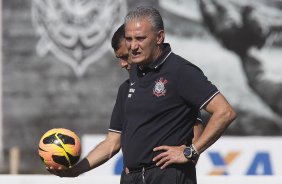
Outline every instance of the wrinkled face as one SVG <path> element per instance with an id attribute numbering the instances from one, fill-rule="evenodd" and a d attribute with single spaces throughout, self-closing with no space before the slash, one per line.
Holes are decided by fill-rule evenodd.
<path id="1" fill-rule="evenodd" d="M 127 49 L 128 49 L 131 60 L 131 62 L 136 64 L 145 65 L 149 64 L 155 60 L 157 59 L 157 58 L 160 54 L 160 45 L 163 41 L 164 37 L 164 33 L 163 30 L 158 32 L 153 31 L 151 24 L 148 20 L 144 19 L 134 19 L 126 23 L 125 30 L 125 36 Z"/>
<path id="2" fill-rule="evenodd" d="M 127 69 L 125 70 L 129 71 L 131 67 L 130 63 L 129 58 L 128 50 L 126 46 L 125 40 L 123 41 L 121 41 L 120 46 L 115 52 L 116 57 L 119 59 L 119 64 L 121 67 L 122 68 Z"/>

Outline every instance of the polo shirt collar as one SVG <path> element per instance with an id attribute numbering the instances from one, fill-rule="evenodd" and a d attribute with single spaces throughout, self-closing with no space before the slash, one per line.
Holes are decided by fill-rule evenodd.
<path id="1" fill-rule="evenodd" d="M 154 69 L 156 69 L 164 63 L 169 55 L 170 55 L 172 51 L 171 50 L 170 44 L 166 43 L 164 43 L 164 49 L 162 53 L 157 59 L 158 60 L 156 60 L 146 67 L 147 68 L 149 68 L 153 70 Z M 141 69 L 140 65 L 139 68 Z"/>

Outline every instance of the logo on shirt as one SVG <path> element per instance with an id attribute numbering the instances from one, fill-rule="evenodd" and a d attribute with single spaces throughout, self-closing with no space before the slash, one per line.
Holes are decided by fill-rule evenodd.
<path id="1" fill-rule="evenodd" d="M 133 86 L 135 83 L 136 82 L 131 82 L 130 84 L 131 88 L 130 86 L 128 93 L 129 91 L 128 96 L 128 98 L 131 98 L 135 91 L 135 87 L 134 89 Z"/>
<path id="2" fill-rule="evenodd" d="M 163 96 L 165 96 L 166 91 L 165 84 L 169 83 L 168 82 L 168 80 L 167 80 L 162 77 L 161 78 L 156 81 L 155 80 L 155 85 L 153 89 L 153 94 L 158 97 Z"/>
<path id="3" fill-rule="evenodd" d="M 131 88 L 129 89 L 128 98 L 131 98 L 133 94 L 135 91 L 135 89 L 133 88 Z"/>

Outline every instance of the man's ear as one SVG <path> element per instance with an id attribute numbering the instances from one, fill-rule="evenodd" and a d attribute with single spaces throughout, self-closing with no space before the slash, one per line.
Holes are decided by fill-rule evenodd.
<path id="1" fill-rule="evenodd" d="M 164 41 L 165 35 L 164 30 L 160 30 L 158 33 L 157 38 L 157 44 L 162 44 Z"/>

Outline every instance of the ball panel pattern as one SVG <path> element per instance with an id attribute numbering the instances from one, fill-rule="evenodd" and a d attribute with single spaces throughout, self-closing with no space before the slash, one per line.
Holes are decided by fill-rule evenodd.
<path id="1" fill-rule="evenodd" d="M 39 143 L 38 151 L 41 159 L 47 167 L 52 167 L 57 170 L 60 166 L 62 169 L 66 169 L 73 165 L 77 163 L 80 157 L 81 151 L 80 139 L 79 138 L 75 133 L 67 129 L 59 128 L 55 129 L 52 129 L 46 132 L 42 137 Z"/>

